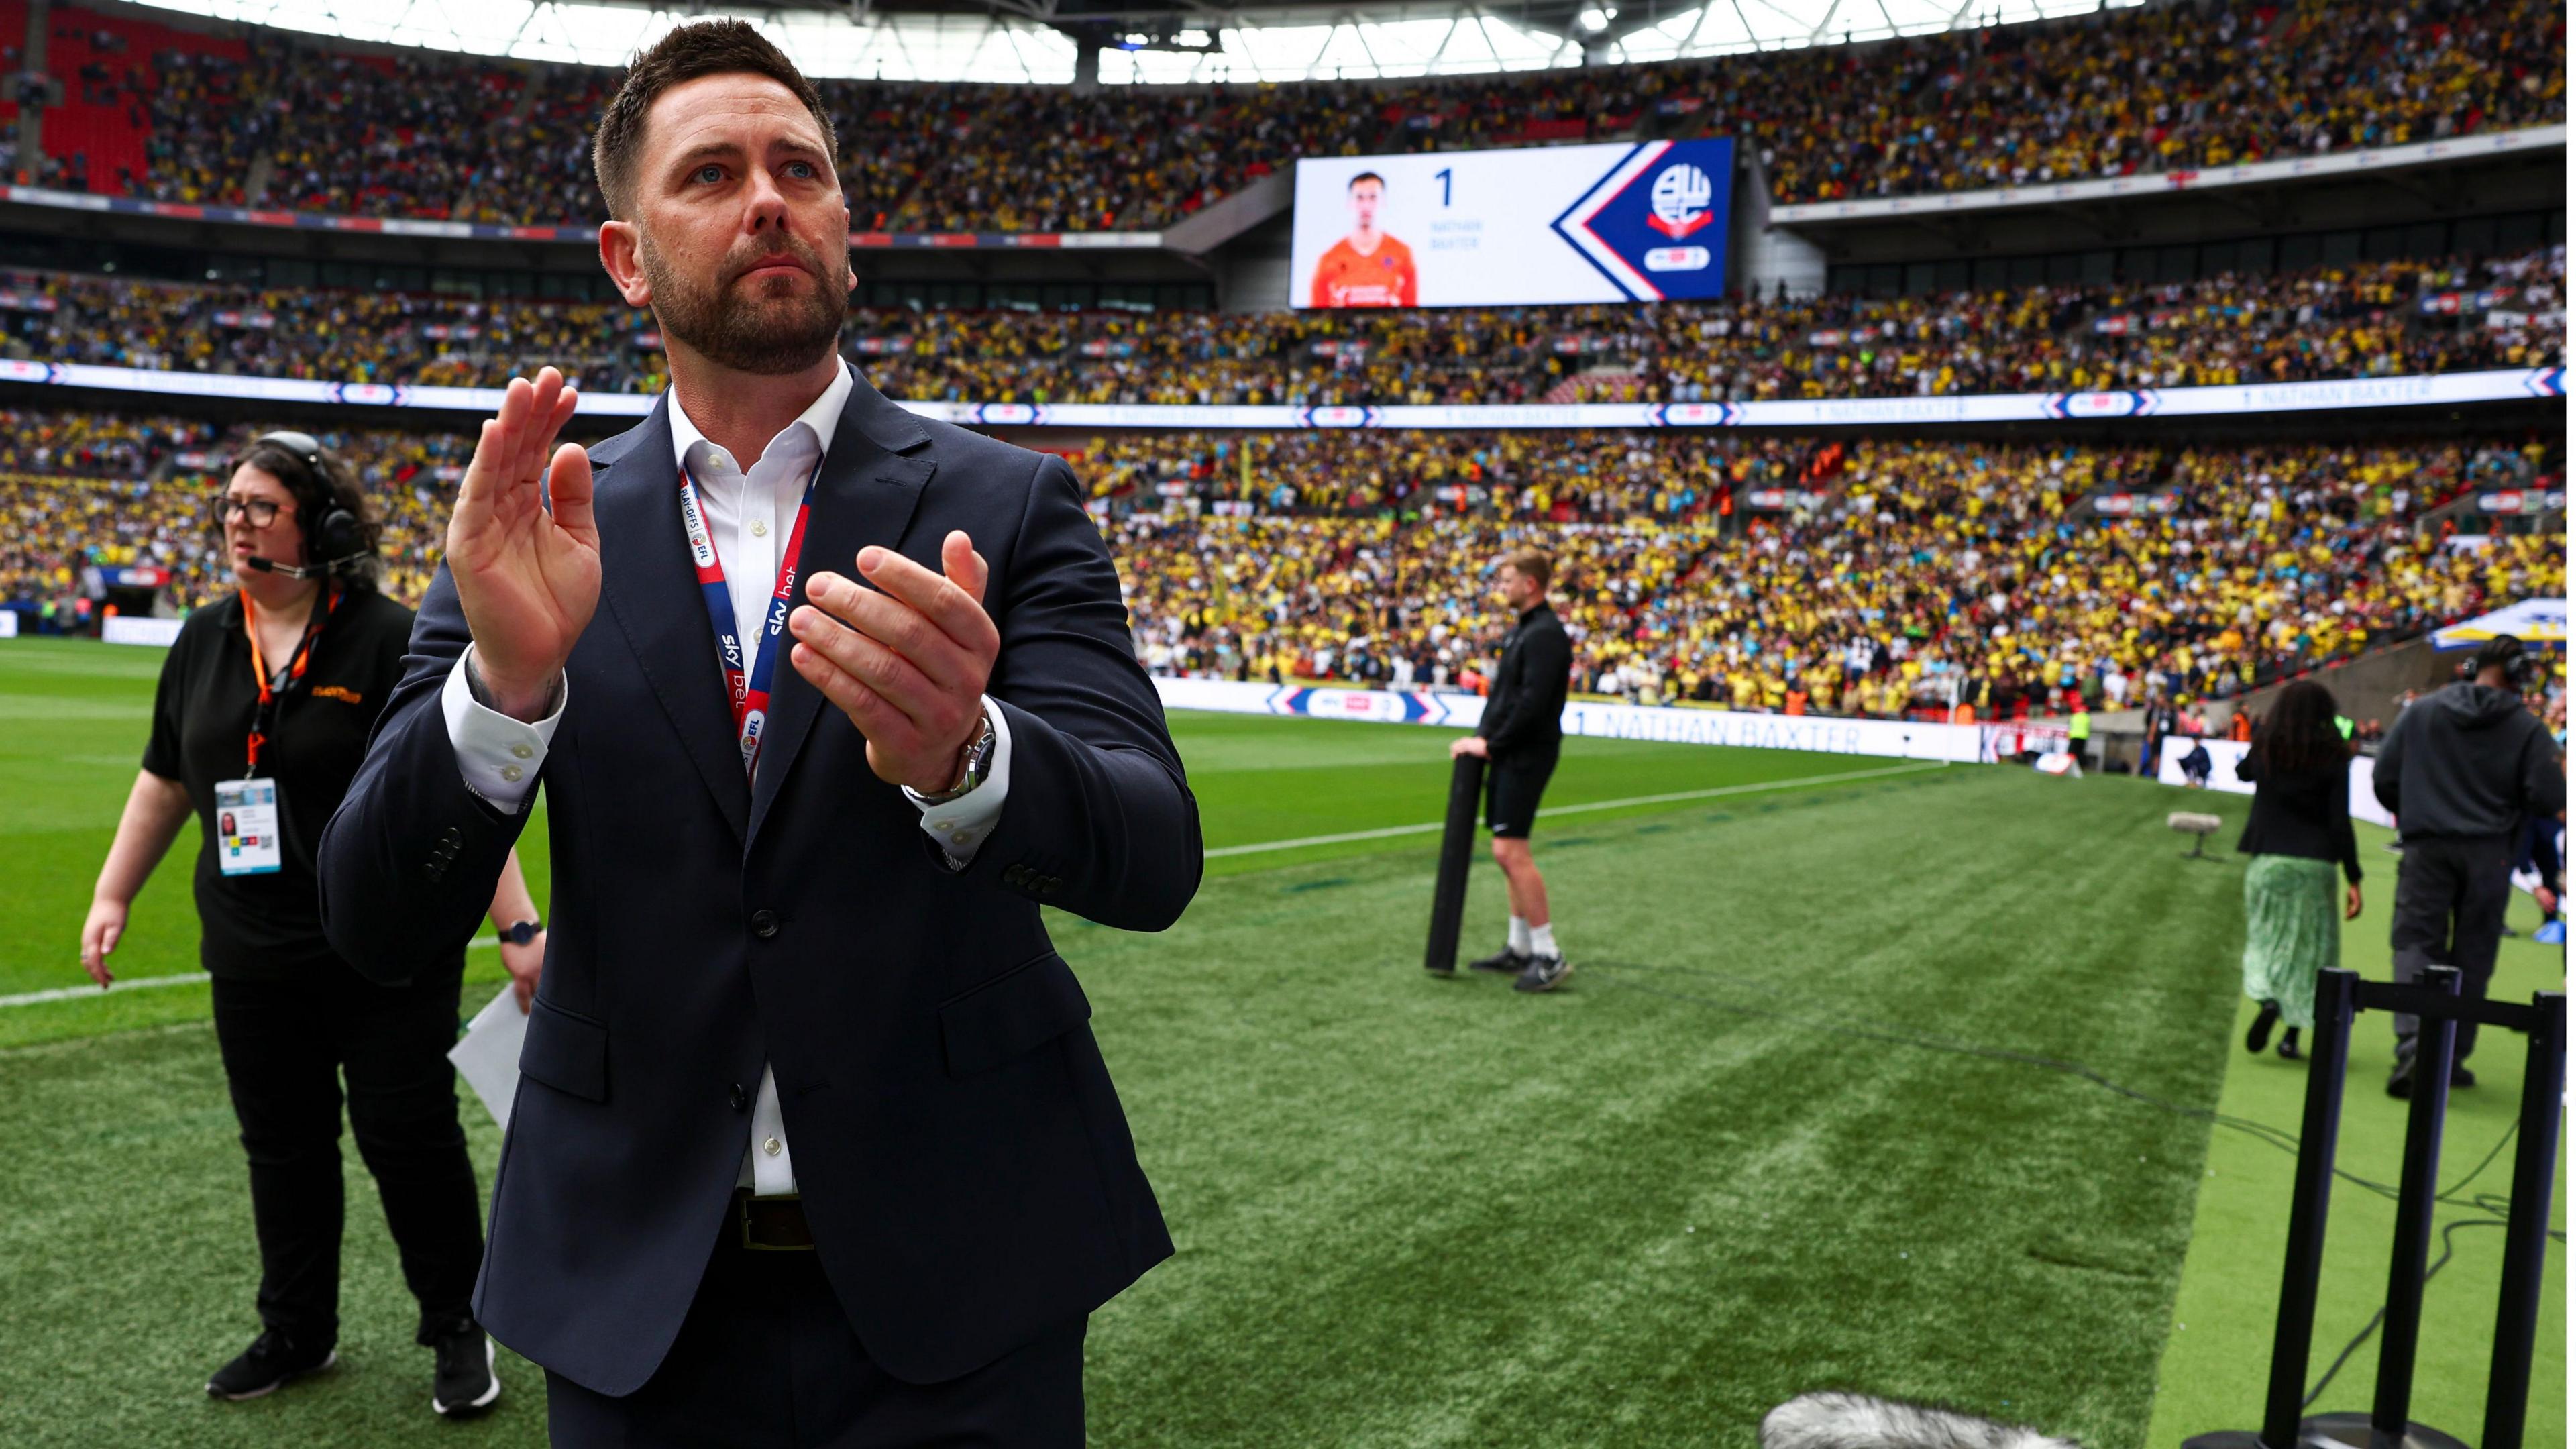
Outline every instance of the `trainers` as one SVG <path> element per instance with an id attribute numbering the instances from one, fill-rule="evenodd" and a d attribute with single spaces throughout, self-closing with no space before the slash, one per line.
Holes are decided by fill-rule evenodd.
<path id="1" fill-rule="evenodd" d="M 2474 1088 L 2477 1080 L 2473 1072 L 2463 1064 L 2454 1064 L 2450 1074 L 2450 1086 L 2455 1089 Z"/>
<path id="2" fill-rule="evenodd" d="M 1471 970 L 1517 976 L 1528 968 L 1533 959 L 1530 954 L 1513 950 L 1507 946 L 1504 950 L 1469 963 Z"/>
<path id="3" fill-rule="evenodd" d="M 453 1330 L 440 1334 L 434 1342 L 436 1365 L 432 1407 L 441 1416 L 466 1417 L 490 1407 L 500 1395 L 501 1385 L 494 1370 L 495 1352 L 489 1336 L 469 1320 Z"/>
<path id="4" fill-rule="evenodd" d="M 1545 992 L 1555 990 L 1571 974 L 1572 966 L 1560 953 L 1543 957 L 1533 956 L 1526 967 L 1514 981 L 1514 990 L 1524 992 Z"/>
<path id="5" fill-rule="evenodd" d="M 205 1387 L 210 1396 L 235 1402 L 267 1395 L 298 1377 L 331 1369 L 336 1363 L 336 1348 L 322 1347 L 318 1354 L 298 1345 L 280 1331 L 264 1330 L 244 1352 L 215 1372 Z"/>
<path id="6" fill-rule="evenodd" d="M 2245 1048 L 2249 1053 L 2260 1053 L 2270 1041 L 2271 1034 L 2280 1017 L 2280 1010 L 2278 1001 L 2267 999 L 2262 1002 L 2256 1017 L 2249 1027 L 2244 1040 Z"/>
<path id="7" fill-rule="evenodd" d="M 2405 1049 L 2398 1053 L 2386 1085 L 2387 1096 L 2401 1100 L 2410 1098 L 2415 1064 L 2415 1059 L 2411 1049 Z"/>

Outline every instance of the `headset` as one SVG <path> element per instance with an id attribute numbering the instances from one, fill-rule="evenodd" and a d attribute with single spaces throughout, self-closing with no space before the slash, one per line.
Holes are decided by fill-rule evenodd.
<path id="1" fill-rule="evenodd" d="M 322 563 L 299 565 L 283 563 L 254 555 L 244 560 L 251 569 L 301 579 L 349 572 L 368 555 L 361 523 L 354 511 L 332 501 L 307 533 L 308 553 L 320 555 Z M 253 440 L 251 447 L 272 443 L 299 458 L 318 479 L 328 480 L 321 466 L 322 444 L 309 434 L 291 430 L 266 433 Z"/>
<path id="2" fill-rule="evenodd" d="M 2518 693 L 2528 690 L 2532 666 L 2532 657 L 2521 640 L 2515 635 L 2498 635 L 2485 642 L 2475 655 L 2470 668 L 2471 678 L 2489 668 L 2500 668 L 2505 672 L 2509 687 Z"/>

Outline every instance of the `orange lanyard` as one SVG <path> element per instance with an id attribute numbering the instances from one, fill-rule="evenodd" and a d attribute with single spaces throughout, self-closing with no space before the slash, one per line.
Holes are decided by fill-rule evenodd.
<path id="1" fill-rule="evenodd" d="M 255 775 L 260 753 L 274 724 L 282 692 L 273 685 L 271 674 L 266 668 L 257 629 L 255 606 L 246 592 L 240 596 L 258 695 L 253 724 L 248 736 L 246 774 Z M 309 621 L 298 648 L 287 667 L 286 690 L 290 691 L 306 672 L 317 637 L 336 606 L 340 593 L 327 588 L 325 610 Z"/>

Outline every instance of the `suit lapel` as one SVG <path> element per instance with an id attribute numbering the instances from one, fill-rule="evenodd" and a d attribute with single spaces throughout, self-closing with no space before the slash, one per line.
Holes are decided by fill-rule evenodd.
<path id="1" fill-rule="evenodd" d="M 919 422 L 878 394 L 864 379 L 855 379 L 819 481 L 789 608 L 806 603 L 806 580 L 814 571 L 829 570 L 856 579 L 856 553 L 871 544 L 897 550 L 936 464 L 916 451 L 929 441 Z M 752 791 L 748 837 L 754 840 L 826 702 L 783 654 L 773 672 L 770 716 Z"/>
<path id="2" fill-rule="evenodd" d="M 599 477 L 595 504 L 602 537 L 602 594 L 656 698 L 739 841 L 746 838 L 750 791 L 740 760 L 704 597 L 698 588 L 679 511 L 678 473 L 673 451 L 666 398 L 637 431 L 641 435 Z"/>

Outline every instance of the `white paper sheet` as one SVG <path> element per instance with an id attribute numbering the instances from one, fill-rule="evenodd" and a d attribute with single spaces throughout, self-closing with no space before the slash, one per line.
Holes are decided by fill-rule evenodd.
<path id="1" fill-rule="evenodd" d="M 520 1010 L 513 986 L 508 985 L 469 1022 L 466 1033 L 448 1053 L 450 1061 L 483 1102 L 498 1124 L 506 1130 L 518 1076 L 518 1063 L 529 1017 Z"/>

